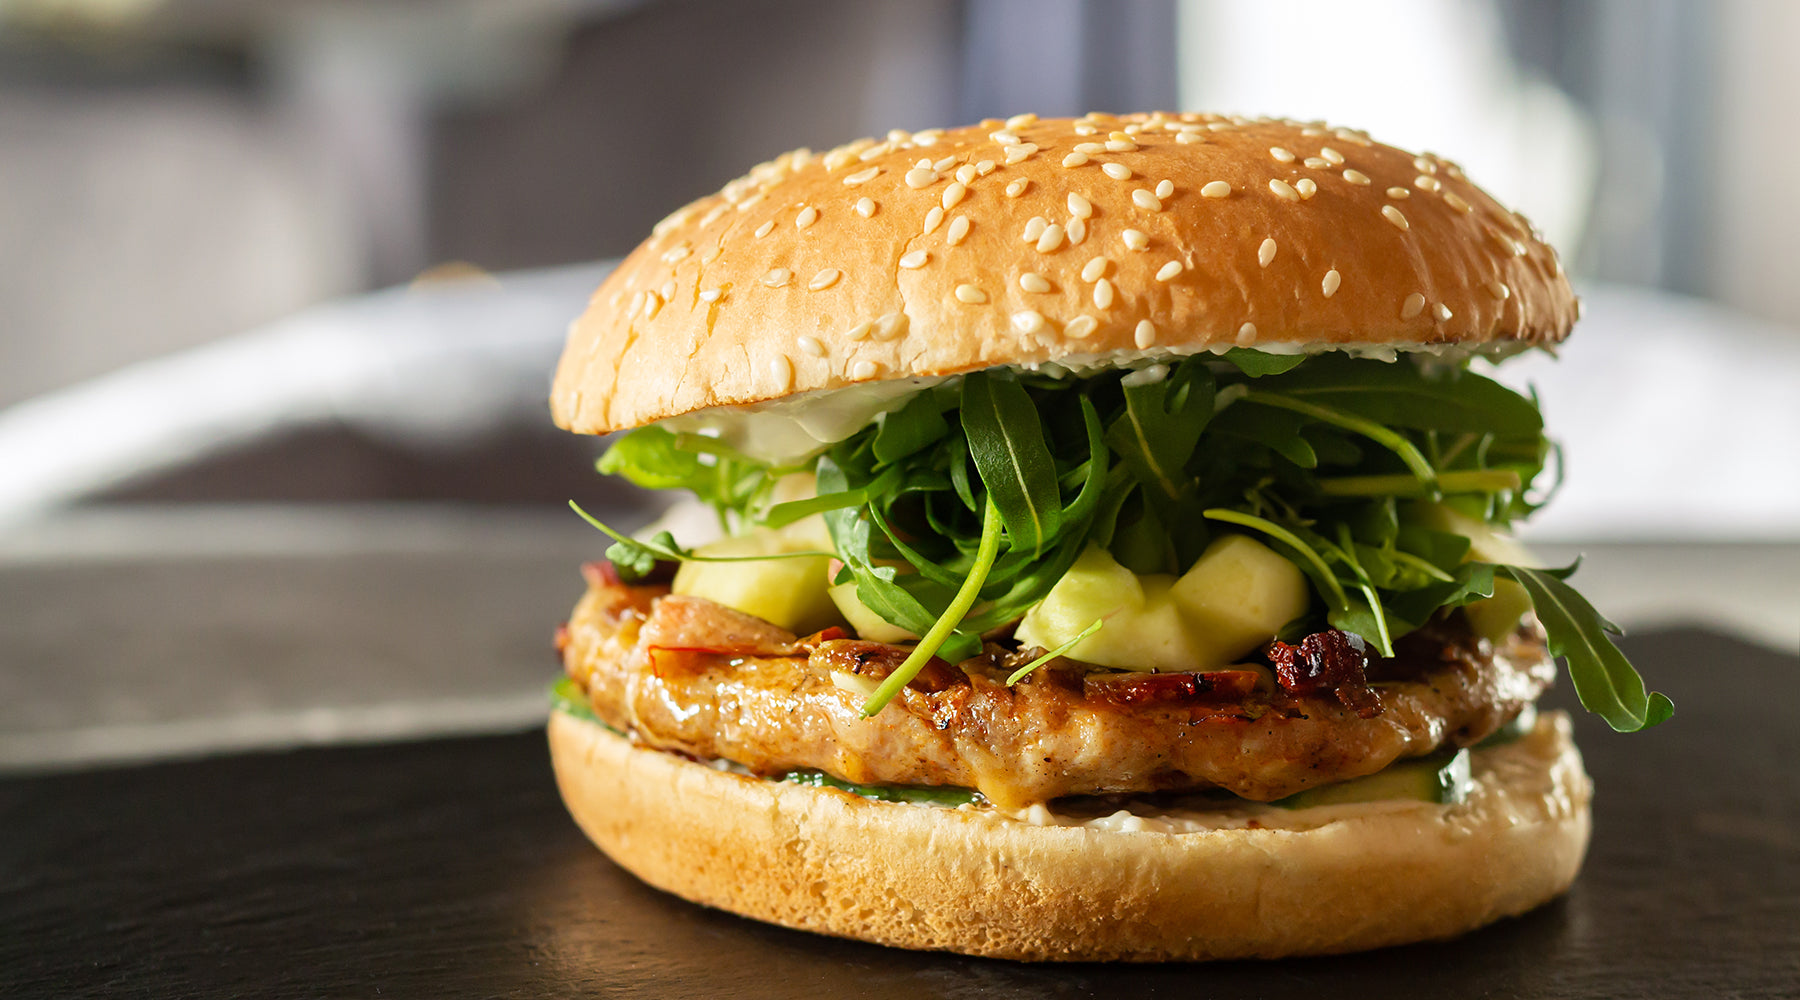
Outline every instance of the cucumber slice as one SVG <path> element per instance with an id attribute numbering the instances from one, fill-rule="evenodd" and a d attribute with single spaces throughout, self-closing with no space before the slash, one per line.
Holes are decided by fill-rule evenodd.
<path id="1" fill-rule="evenodd" d="M 1442 804 L 1456 804 L 1465 800 L 1471 788 L 1470 754 L 1467 748 L 1399 761 L 1376 774 L 1310 789 L 1276 801 L 1271 804 L 1292 809 L 1393 800 L 1410 800 Z"/>

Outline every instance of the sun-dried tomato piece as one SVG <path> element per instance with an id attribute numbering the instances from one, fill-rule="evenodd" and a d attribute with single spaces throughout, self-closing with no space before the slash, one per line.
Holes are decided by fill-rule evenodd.
<path id="1" fill-rule="evenodd" d="M 1277 680 L 1283 689 L 1295 694 L 1309 694 L 1329 689 L 1344 705 L 1366 718 L 1380 713 L 1380 703 L 1367 683 L 1368 647 L 1362 637 L 1339 630 L 1328 630 L 1308 635 L 1294 646 L 1275 639 L 1265 651 L 1275 669 Z"/>

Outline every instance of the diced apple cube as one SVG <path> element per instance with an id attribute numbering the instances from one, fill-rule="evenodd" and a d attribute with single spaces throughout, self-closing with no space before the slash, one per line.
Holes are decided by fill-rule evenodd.
<path id="1" fill-rule="evenodd" d="M 704 598 L 761 618 L 801 635 L 810 633 L 841 621 L 838 611 L 828 592 L 828 556 L 808 556 L 747 561 L 684 561 L 678 570 L 671 589 L 674 593 Z M 766 532 L 725 539 L 697 548 L 696 554 L 707 556 L 749 556 L 802 551 L 814 548 L 802 539 Z"/>
<path id="2" fill-rule="evenodd" d="M 1191 627 L 1224 663 L 1237 659 L 1272 639 L 1281 627 L 1304 613 L 1310 602 L 1310 591 L 1304 574 L 1288 559 L 1246 535 L 1232 534 L 1212 542 L 1193 567 L 1173 584 L 1172 595 Z"/>

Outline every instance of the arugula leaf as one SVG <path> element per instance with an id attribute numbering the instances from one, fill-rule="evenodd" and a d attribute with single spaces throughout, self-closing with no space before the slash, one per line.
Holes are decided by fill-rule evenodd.
<path id="1" fill-rule="evenodd" d="M 1246 375 L 1252 378 L 1285 373 L 1299 366 L 1309 356 L 1302 354 L 1274 354 L 1247 348 L 1230 348 L 1220 357 L 1230 362 Z"/>
<path id="2" fill-rule="evenodd" d="M 964 376 L 960 416 L 974 463 L 988 494 L 989 502 L 997 508 L 1013 546 L 1041 553 L 1060 527 L 1062 504 L 1053 460 L 1046 446 L 1038 411 L 1025 389 L 1010 374 L 979 372 Z"/>
<path id="3" fill-rule="evenodd" d="M 1604 719 L 1615 731 L 1632 732 L 1662 723 L 1673 715 L 1673 702 L 1661 692 L 1647 692 L 1643 680 L 1607 635 L 1623 633 L 1562 579 L 1576 570 L 1579 561 L 1566 569 L 1545 571 L 1506 565 L 1493 566 L 1494 571 L 1510 577 L 1525 587 L 1546 633 L 1551 654 L 1565 658 L 1569 675 L 1583 707 Z"/>
<path id="4" fill-rule="evenodd" d="M 1538 437 L 1544 426 L 1538 408 L 1531 400 L 1494 381 L 1464 368 L 1445 368 L 1432 375 L 1414 364 L 1374 364 L 1330 355 L 1313 358 L 1305 367 L 1281 379 L 1282 392 L 1344 410 L 1384 425 L 1428 431 L 1492 433 L 1507 437 Z"/>
<path id="5" fill-rule="evenodd" d="M 1188 490 L 1189 478 L 1184 469 L 1213 413 L 1215 384 L 1209 371 L 1200 363 L 1191 360 L 1175 367 L 1161 382 L 1122 386 L 1126 407 L 1108 428 L 1106 437 L 1113 450 L 1130 466 L 1139 480 L 1150 486 L 1152 495 L 1171 501 L 1180 499 Z"/>
<path id="6" fill-rule="evenodd" d="M 596 468 L 603 474 L 617 474 L 643 489 L 664 489 L 687 485 L 702 473 L 702 463 L 698 453 L 677 447 L 678 435 L 666 429 L 652 425 L 628 432 L 617 438 L 597 461 Z"/>
<path id="7" fill-rule="evenodd" d="M 1103 628 L 1104 618 L 1094 621 L 1075 636 L 1026 664 L 1007 677 L 1005 683 L 1009 686 L 1016 684 L 1043 665 L 1064 654 L 1077 645 Z"/>
<path id="8" fill-rule="evenodd" d="M 942 406 L 936 393 L 928 391 L 918 394 L 900 410 L 884 414 L 878 420 L 872 447 L 876 461 L 886 464 L 898 462 L 925 449 L 943 438 L 951 429 L 942 414 Z"/>
<path id="9" fill-rule="evenodd" d="M 941 617 L 926 631 L 905 660 L 887 676 L 865 704 L 861 713 L 864 718 L 872 717 L 883 709 L 898 693 L 935 656 L 975 602 L 988 571 L 998 554 L 1001 539 L 1002 517 L 990 491 L 984 515 L 980 549 L 971 572 Z"/>

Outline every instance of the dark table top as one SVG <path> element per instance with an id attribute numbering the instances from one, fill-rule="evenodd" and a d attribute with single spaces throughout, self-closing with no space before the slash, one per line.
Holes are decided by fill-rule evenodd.
<path id="1" fill-rule="evenodd" d="M 891 950 L 772 928 L 687 904 L 642 886 L 590 847 L 566 816 L 554 789 L 540 732 L 372 746 L 321 748 L 0 780 L 0 994 L 15 996 L 763 996 L 1372 996 L 1719 997 L 1800 995 L 1800 657 L 1699 631 L 1674 629 L 1631 637 L 1627 652 L 1679 706 L 1675 721 L 1655 731 L 1624 737 L 1582 718 L 1580 737 L 1598 786 L 1595 840 L 1585 872 L 1565 899 L 1459 940 L 1330 959 L 1152 967 L 1038 966 Z"/>

